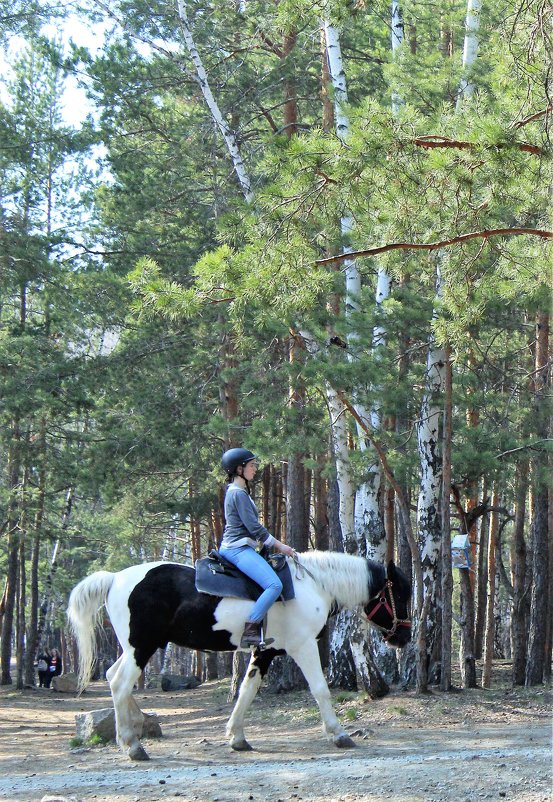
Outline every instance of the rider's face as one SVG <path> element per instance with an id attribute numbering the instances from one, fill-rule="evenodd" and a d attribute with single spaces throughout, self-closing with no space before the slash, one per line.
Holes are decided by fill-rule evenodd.
<path id="1" fill-rule="evenodd" d="M 257 471 L 257 464 L 255 460 L 250 460 L 243 468 L 243 478 L 248 481 L 252 481 L 255 476 Z"/>

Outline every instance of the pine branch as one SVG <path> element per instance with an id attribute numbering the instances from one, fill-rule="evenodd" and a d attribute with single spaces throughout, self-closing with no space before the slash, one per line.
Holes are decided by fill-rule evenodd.
<path id="1" fill-rule="evenodd" d="M 445 137 L 434 135 L 426 135 L 428 136 L 417 137 L 412 140 L 415 145 L 426 148 L 450 148 L 470 150 L 480 147 L 487 149 L 500 149 L 510 147 L 534 154 L 540 155 L 544 152 L 541 147 L 527 143 L 499 143 L 482 145 L 468 141 L 458 140 L 453 140 Z"/>
<path id="2" fill-rule="evenodd" d="M 527 124 L 536 120 L 553 112 L 553 105 L 549 105 L 546 109 L 530 115 L 523 119 L 513 123 L 511 127 L 515 129 L 518 129 L 525 126 Z"/>
<path id="3" fill-rule="evenodd" d="M 493 236 L 507 236 L 530 235 L 539 237 L 544 239 L 553 238 L 553 231 L 539 229 L 521 228 L 500 228 L 496 229 L 488 229 L 461 235 L 448 239 L 430 243 L 419 243 L 407 242 L 391 243 L 373 248 L 345 253 L 323 259 L 315 260 L 315 264 L 322 265 L 337 263 L 350 259 L 376 255 L 395 250 L 422 250 L 433 251 L 445 247 L 478 238 L 487 239 Z"/>

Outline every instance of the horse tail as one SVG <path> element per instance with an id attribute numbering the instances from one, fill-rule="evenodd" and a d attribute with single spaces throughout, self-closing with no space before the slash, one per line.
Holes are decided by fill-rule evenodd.
<path id="1" fill-rule="evenodd" d="M 106 571 L 99 571 L 82 580 L 71 592 L 68 605 L 67 614 L 71 630 L 75 637 L 77 643 L 79 660 L 78 681 L 79 694 L 83 691 L 90 682 L 97 650 L 95 631 L 99 623 L 100 614 L 116 574 Z"/>

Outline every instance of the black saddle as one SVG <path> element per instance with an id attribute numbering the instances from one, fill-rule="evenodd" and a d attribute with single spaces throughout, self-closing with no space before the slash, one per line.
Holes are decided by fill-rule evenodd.
<path id="1" fill-rule="evenodd" d="M 215 550 L 212 550 L 207 557 L 197 560 L 195 564 L 195 577 L 196 589 L 201 592 L 220 597 L 232 597 L 256 601 L 264 590 Z M 279 600 L 288 601 L 295 597 L 291 572 L 284 554 L 274 554 L 265 558 L 279 577 L 283 585 L 283 591 Z"/>

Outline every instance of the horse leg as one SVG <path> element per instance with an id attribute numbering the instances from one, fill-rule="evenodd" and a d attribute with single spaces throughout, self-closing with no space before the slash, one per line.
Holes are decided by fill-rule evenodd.
<path id="1" fill-rule="evenodd" d="M 140 675 L 142 669 L 135 663 L 134 656 L 129 652 L 125 652 L 108 671 L 106 675 L 109 682 L 114 704 L 117 742 L 123 751 L 127 753 L 132 760 L 149 760 L 148 755 L 141 744 L 139 738 L 142 732 L 143 720 L 143 714 L 132 696 L 133 687 Z"/>
<path id="2" fill-rule="evenodd" d="M 136 734 L 140 737 L 143 728 L 144 714 L 136 702 L 135 697 L 131 695 L 129 698 L 129 712 L 132 718 Z M 123 655 L 106 671 L 106 679 L 111 686 L 111 682 L 123 660 Z"/>
<path id="3" fill-rule="evenodd" d="M 300 648 L 288 651 L 289 655 L 295 660 L 305 677 L 311 692 L 317 703 L 321 714 L 324 730 L 327 735 L 332 738 L 334 744 L 340 748 L 350 748 L 355 747 L 355 743 L 342 727 L 334 711 L 328 686 L 321 667 L 318 647 L 316 641 L 306 640 Z"/>
<path id="4" fill-rule="evenodd" d="M 253 652 L 245 676 L 241 684 L 237 701 L 227 724 L 226 732 L 231 748 L 237 751 L 248 751 L 252 748 L 245 738 L 244 731 L 244 719 L 247 712 L 260 687 L 262 681 L 276 652 L 272 650 L 267 650 L 260 652 Z"/>

